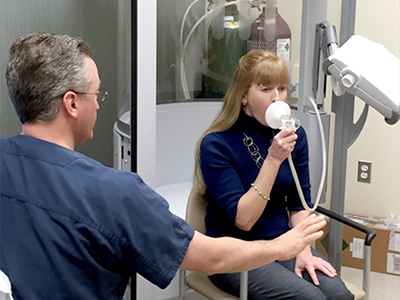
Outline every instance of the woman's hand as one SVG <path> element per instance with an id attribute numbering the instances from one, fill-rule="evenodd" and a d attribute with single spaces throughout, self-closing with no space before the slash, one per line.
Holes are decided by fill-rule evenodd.
<path id="1" fill-rule="evenodd" d="M 275 134 L 273 141 L 269 150 L 268 155 L 277 160 L 281 163 L 290 155 L 294 148 L 298 137 L 296 133 L 295 128 L 283 128 L 276 136 Z"/>
<path id="2" fill-rule="evenodd" d="M 313 256 L 311 252 L 310 247 L 308 247 L 296 256 L 295 271 L 298 276 L 303 278 L 302 274 L 305 270 L 308 272 L 315 285 L 317 286 L 319 285 L 319 281 L 315 270 L 319 270 L 329 277 L 336 277 L 337 273 L 333 266 L 328 262 L 319 257 Z"/>

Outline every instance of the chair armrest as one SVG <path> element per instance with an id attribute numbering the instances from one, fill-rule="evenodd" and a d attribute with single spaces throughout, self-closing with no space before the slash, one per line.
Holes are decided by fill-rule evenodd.
<path id="1" fill-rule="evenodd" d="M 319 206 L 316 209 L 316 211 L 333 219 L 349 226 L 360 231 L 365 233 L 366 235 L 365 240 L 365 244 L 366 246 L 370 246 L 372 242 L 376 235 L 376 234 L 375 230 L 352 220 L 344 216 L 338 214 L 334 212 Z"/>

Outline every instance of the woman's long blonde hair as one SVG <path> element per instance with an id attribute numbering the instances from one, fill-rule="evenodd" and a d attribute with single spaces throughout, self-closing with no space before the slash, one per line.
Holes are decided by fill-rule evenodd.
<path id="1" fill-rule="evenodd" d="M 205 131 L 197 142 L 195 150 L 195 163 L 193 187 L 199 195 L 204 195 L 206 188 L 200 166 L 200 146 L 203 139 L 207 134 L 214 132 L 219 132 L 227 130 L 235 123 L 239 116 L 242 106 L 241 104 L 243 95 L 248 91 L 253 82 L 257 84 L 267 86 L 281 84 L 289 84 L 290 80 L 287 68 L 283 61 L 279 58 L 273 52 L 265 50 L 252 50 L 240 58 L 233 80 L 226 93 L 222 108 L 210 126 Z"/>

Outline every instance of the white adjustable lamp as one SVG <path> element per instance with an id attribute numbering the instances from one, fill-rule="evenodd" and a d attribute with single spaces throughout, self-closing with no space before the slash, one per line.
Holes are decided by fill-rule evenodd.
<path id="1" fill-rule="evenodd" d="M 356 96 L 375 109 L 384 116 L 387 123 L 393 125 L 400 119 L 400 60 L 386 49 L 383 45 L 373 42 L 363 36 L 353 35 L 339 48 L 330 56 L 326 59 L 323 65 L 325 73 L 332 75 L 341 88 L 351 94 Z M 335 94 L 339 96 L 344 93 L 334 89 Z"/>

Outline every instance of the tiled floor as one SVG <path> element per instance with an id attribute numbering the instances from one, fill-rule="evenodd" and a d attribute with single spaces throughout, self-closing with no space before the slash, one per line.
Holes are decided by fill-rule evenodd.
<path id="1" fill-rule="evenodd" d="M 371 272 L 370 277 L 370 289 L 369 300 L 400 300 L 400 276 L 396 275 L 391 275 L 375 272 Z M 362 285 L 362 270 L 348 267 L 342 267 L 342 271 L 341 276 L 342 279 L 361 287 Z"/>
<path id="2" fill-rule="evenodd" d="M 389 275 L 375 272 L 371 272 L 370 277 L 370 289 L 369 300 L 400 300 L 400 276 L 394 275 Z M 352 283 L 361 287 L 362 285 L 362 270 L 353 268 L 346 267 L 342 267 L 342 271 L 341 275 L 342 279 Z M 205 300 L 207 299 L 191 291 L 187 292 L 186 300 Z"/>

